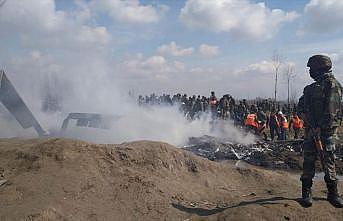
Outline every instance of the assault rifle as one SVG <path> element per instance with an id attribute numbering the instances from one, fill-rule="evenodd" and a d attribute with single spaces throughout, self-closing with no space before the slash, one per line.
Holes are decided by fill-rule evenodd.
<path id="1" fill-rule="evenodd" d="M 317 130 L 311 127 L 310 129 L 311 135 L 315 144 L 316 149 L 320 159 L 323 171 L 325 172 L 326 170 L 324 156 L 324 151 L 323 146 L 320 135 L 320 130 L 321 129 Z"/>

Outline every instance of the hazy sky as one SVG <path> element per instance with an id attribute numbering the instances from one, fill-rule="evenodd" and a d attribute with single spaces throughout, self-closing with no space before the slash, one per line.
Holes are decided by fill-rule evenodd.
<path id="1" fill-rule="evenodd" d="M 336 76 L 343 81 L 343 0 L 268 0 L 264 1 L 248 0 L 112 0 L 7 0 L 0 9 L 0 66 L 6 70 L 10 78 L 24 97 L 38 103 L 46 85 L 66 97 L 67 102 L 73 103 L 75 99 L 86 101 L 96 94 L 96 99 L 100 100 L 133 90 L 136 94 L 181 92 L 208 94 L 210 90 L 215 90 L 218 94 L 229 93 L 235 96 L 252 98 L 257 96 L 273 97 L 274 74 L 271 58 L 275 49 L 282 56 L 284 65 L 280 69 L 279 98 L 286 98 L 286 85 L 283 75 L 288 65 L 294 65 L 296 76 L 293 80 L 292 92 L 295 96 L 299 96 L 304 85 L 311 82 L 306 70 L 306 63 L 309 56 L 319 53 L 325 53 L 332 56 Z"/>

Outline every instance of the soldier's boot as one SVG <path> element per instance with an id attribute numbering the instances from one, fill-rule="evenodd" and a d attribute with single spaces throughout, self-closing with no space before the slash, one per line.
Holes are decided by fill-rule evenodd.
<path id="1" fill-rule="evenodd" d="M 343 201 L 338 192 L 337 185 L 337 181 L 329 181 L 331 182 L 327 182 L 327 186 L 328 192 L 327 199 L 334 207 L 339 208 L 343 208 Z"/>
<path id="2" fill-rule="evenodd" d="M 302 206 L 307 207 L 311 207 L 313 203 L 311 187 L 312 187 L 312 180 L 302 180 L 302 197 L 301 202 Z"/>

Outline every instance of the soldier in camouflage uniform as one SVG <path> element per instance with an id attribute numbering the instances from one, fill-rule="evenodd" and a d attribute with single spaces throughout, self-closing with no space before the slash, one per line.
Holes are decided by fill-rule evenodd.
<path id="1" fill-rule="evenodd" d="M 335 149 L 335 140 L 337 129 L 340 123 L 341 113 L 341 104 L 342 88 L 340 84 L 333 75 L 331 70 L 332 66 L 331 60 L 328 56 L 320 55 L 315 55 L 310 58 L 307 65 L 310 69 L 310 76 L 316 81 L 313 83 L 305 87 L 303 96 L 300 98 L 298 108 L 298 113 L 303 117 L 306 129 L 305 132 L 305 138 L 303 154 L 304 154 L 303 173 L 301 177 L 302 185 L 302 204 L 307 207 L 312 205 L 312 198 L 311 194 L 312 180 L 315 175 L 315 162 L 318 156 L 313 137 L 314 133 L 319 133 L 323 145 L 324 153 L 324 160 L 325 176 L 324 178 L 327 186 L 328 192 L 327 198 L 330 203 L 336 207 L 343 207 L 343 202 L 339 195 L 337 188 L 337 181 L 335 167 L 335 157 L 334 153 Z"/>

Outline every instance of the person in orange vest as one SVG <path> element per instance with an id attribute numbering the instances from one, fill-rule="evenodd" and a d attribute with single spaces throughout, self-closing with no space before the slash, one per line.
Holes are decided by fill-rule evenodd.
<path id="1" fill-rule="evenodd" d="M 292 115 L 289 125 L 289 128 L 293 128 L 294 134 L 294 139 L 298 139 L 299 137 L 300 130 L 303 128 L 303 123 L 301 119 L 299 117 L 295 111 Z"/>
<path id="2" fill-rule="evenodd" d="M 257 130 L 258 132 L 258 128 L 257 115 L 253 112 L 249 113 L 248 113 L 245 120 L 245 125 L 248 130 L 248 131 L 252 131 L 256 134 Z"/>
<path id="3" fill-rule="evenodd" d="M 281 111 L 279 111 L 277 116 L 280 123 L 280 136 L 279 140 L 285 140 L 287 139 L 287 135 L 288 125 L 289 127 L 287 119 L 283 114 Z"/>

